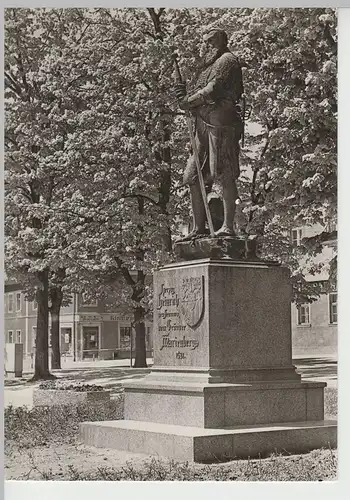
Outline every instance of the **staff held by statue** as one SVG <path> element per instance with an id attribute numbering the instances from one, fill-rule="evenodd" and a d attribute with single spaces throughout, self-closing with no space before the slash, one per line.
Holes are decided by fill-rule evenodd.
<path id="1" fill-rule="evenodd" d="M 212 219 L 207 198 L 205 186 L 200 162 L 199 157 L 198 149 L 195 141 L 195 137 L 193 132 L 191 115 L 190 111 L 186 108 L 185 112 L 190 139 L 191 144 L 196 165 L 199 184 L 205 210 L 210 234 L 211 238 L 215 236 L 214 228 Z M 179 66 L 178 61 L 178 56 L 174 53 L 172 56 L 174 65 L 175 75 L 175 84 L 181 84 L 185 86 L 185 83 L 182 77 Z"/>

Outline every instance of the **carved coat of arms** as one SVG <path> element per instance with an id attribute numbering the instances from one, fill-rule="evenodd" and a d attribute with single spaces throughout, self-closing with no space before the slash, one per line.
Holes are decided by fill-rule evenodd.
<path id="1" fill-rule="evenodd" d="M 183 278 L 180 290 L 180 295 L 181 313 L 188 326 L 193 327 L 197 325 L 201 321 L 204 308 L 204 276 L 199 277 L 193 277 Z"/>

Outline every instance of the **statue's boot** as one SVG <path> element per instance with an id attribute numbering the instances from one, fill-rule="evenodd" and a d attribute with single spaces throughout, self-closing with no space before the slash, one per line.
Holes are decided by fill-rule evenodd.
<path id="1" fill-rule="evenodd" d="M 193 219 L 193 229 L 187 237 L 188 240 L 204 236 L 208 234 L 208 230 L 206 228 L 206 216 L 204 204 L 200 187 L 198 180 L 194 184 L 190 185 L 191 200 Z"/>
<path id="2" fill-rule="evenodd" d="M 238 197 L 237 187 L 233 178 L 231 174 L 224 178 L 222 183 L 223 195 L 223 204 L 224 220 L 221 228 L 215 232 L 215 237 L 234 237 L 235 235 L 234 228 L 233 230 L 236 205 L 235 202 Z"/>
<path id="3" fill-rule="evenodd" d="M 183 242 L 192 240 L 205 237 L 209 235 L 209 231 L 205 228 L 204 230 L 201 230 L 197 228 L 195 228 L 187 235 L 176 241 L 181 242 Z"/>
<path id="4" fill-rule="evenodd" d="M 235 234 L 234 230 L 225 225 L 223 225 L 220 229 L 215 232 L 215 236 L 218 237 L 234 237 L 235 235 Z"/>

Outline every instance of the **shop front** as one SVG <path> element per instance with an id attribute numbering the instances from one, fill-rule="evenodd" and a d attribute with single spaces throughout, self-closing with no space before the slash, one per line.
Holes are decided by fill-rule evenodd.
<path id="1" fill-rule="evenodd" d="M 135 331 L 132 325 L 132 317 L 106 313 L 98 314 L 91 313 L 89 314 L 80 314 L 77 330 L 77 344 L 76 349 L 77 355 L 77 359 L 84 360 L 92 359 L 109 360 L 129 358 L 135 350 Z M 152 357 L 152 324 L 147 321 L 146 326 L 146 343 L 147 357 Z"/>

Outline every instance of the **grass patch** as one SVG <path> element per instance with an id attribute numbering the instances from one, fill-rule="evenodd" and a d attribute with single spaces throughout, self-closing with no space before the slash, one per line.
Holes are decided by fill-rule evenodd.
<path id="1" fill-rule="evenodd" d="M 76 455 L 74 462 L 67 464 L 64 457 L 47 456 L 43 459 L 38 452 L 35 456 L 31 451 L 25 451 L 29 458 L 27 468 L 18 474 L 9 478 L 14 479 L 60 480 L 71 481 L 331 481 L 336 479 L 337 473 L 337 456 L 334 450 L 321 449 L 304 455 L 283 456 L 279 455 L 272 455 L 268 458 L 260 460 L 235 460 L 225 464 L 205 465 L 190 463 L 182 463 L 165 459 L 147 458 L 139 462 L 129 462 L 106 466 L 100 461 L 96 463 L 95 455 L 86 456 Z M 113 463 L 112 449 L 109 456 L 104 459 Z M 24 457 L 22 452 L 22 461 Z"/>
<path id="2" fill-rule="evenodd" d="M 74 443 L 78 435 L 79 423 L 86 421 L 115 420 L 123 418 L 124 406 L 124 397 L 121 393 L 117 398 L 110 401 L 92 404 L 81 403 L 77 405 L 64 405 L 48 407 L 36 407 L 29 409 L 26 407 L 16 407 L 10 406 L 5 408 L 4 415 L 4 420 L 5 424 L 4 429 L 5 443 L 27 448 L 39 446 L 48 446 L 55 443 L 64 444 Z"/>
<path id="3" fill-rule="evenodd" d="M 119 481 L 123 480 L 140 481 L 314 481 L 335 480 L 337 472 L 337 458 L 334 450 L 316 450 L 308 454 L 289 457 L 274 455 L 264 460 L 237 460 L 224 465 L 202 465 L 190 463 L 181 463 L 173 461 L 157 459 L 152 459 L 136 465 L 130 463 L 117 469 L 102 467 L 90 472 L 80 472 L 76 469 L 71 467 L 65 472 L 62 479 L 69 480 L 88 480 Z"/>

